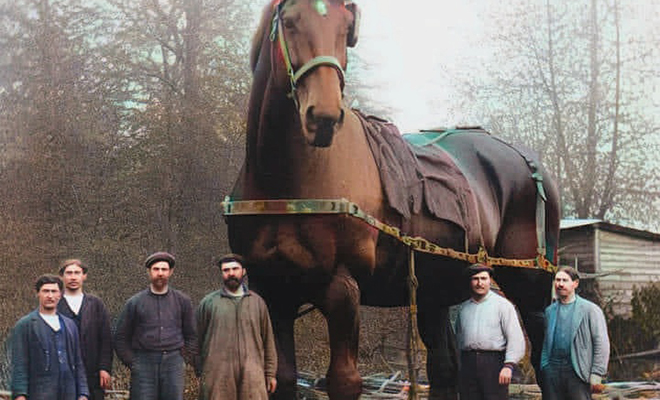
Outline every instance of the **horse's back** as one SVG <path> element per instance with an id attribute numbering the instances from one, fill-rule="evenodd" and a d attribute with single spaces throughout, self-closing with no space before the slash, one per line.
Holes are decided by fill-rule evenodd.
<path id="1" fill-rule="evenodd" d="M 424 168 L 431 171 L 437 171 L 436 160 L 449 157 L 468 183 L 479 215 L 478 223 L 484 246 L 496 251 L 497 240 L 502 241 L 502 230 L 510 228 L 513 223 L 528 226 L 536 223 L 535 215 L 538 196 L 546 196 L 545 206 L 554 213 L 558 208 L 558 197 L 555 185 L 544 169 L 535 153 L 521 145 L 513 145 L 481 129 L 455 129 L 453 130 L 404 135 Z M 542 177 L 543 190 L 541 193 L 532 176 Z M 524 256 L 533 256 L 536 244 L 528 246 L 532 253 Z M 549 226 L 545 230 L 552 230 L 557 227 Z"/>

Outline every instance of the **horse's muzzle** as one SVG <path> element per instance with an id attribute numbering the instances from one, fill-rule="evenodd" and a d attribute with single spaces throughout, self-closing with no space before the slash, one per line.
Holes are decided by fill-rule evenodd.
<path id="1" fill-rule="evenodd" d="M 338 118 L 327 116 L 320 116 L 314 115 L 314 107 L 310 107 L 307 112 L 306 115 L 305 127 L 310 139 L 310 144 L 316 147 L 328 147 L 331 145 L 334 135 L 343 124 L 345 116 L 345 111 L 341 109 Z"/>

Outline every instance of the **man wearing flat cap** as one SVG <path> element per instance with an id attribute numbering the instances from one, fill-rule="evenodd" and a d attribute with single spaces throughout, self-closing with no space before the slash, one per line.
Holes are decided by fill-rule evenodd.
<path id="1" fill-rule="evenodd" d="M 200 357 L 197 374 L 201 376 L 199 400 L 267 400 L 276 389 L 277 354 L 271 322 L 266 303 L 258 294 L 249 290 L 246 281 L 247 273 L 242 256 L 236 254 L 227 254 L 218 261 L 223 285 L 220 289 L 206 295 L 200 303 L 197 311 Z"/>
<path id="2" fill-rule="evenodd" d="M 182 292 L 169 286 L 169 279 L 172 275 L 175 264 L 174 256 L 166 252 L 156 252 L 147 257 L 144 263 L 150 280 L 150 286 L 129 299 L 120 314 L 114 339 L 116 352 L 120 360 L 131 369 L 130 398 L 140 400 L 183 400 L 184 380 L 184 357 L 191 365 L 196 354 L 197 342 L 194 313 L 190 297 Z"/>
<path id="3" fill-rule="evenodd" d="M 467 270 L 471 292 L 471 297 L 461 304 L 456 325 L 456 334 L 460 351 L 459 389 L 461 400 L 493 400 L 508 399 L 508 386 L 511 381 L 512 373 L 515 366 L 525 354 L 525 341 L 515 308 L 511 302 L 490 290 L 493 269 L 487 265 L 478 263 L 470 266 Z"/>

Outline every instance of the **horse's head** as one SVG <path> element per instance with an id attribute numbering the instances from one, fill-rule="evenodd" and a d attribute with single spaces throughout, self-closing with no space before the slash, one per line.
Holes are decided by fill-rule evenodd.
<path id="1" fill-rule="evenodd" d="M 276 5 L 271 25 L 270 38 L 273 51 L 272 56 L 272 75 L 275 85 L 285 88 L 297 108 L 303 133 L 308 143 L 320 147 L 330 146 L 334 135 L 343 123 L 345 113 L 343 101 L 344 71 L 347 61 L 346 47 L 354 46 L 357 40 L 358 13 L 357 6 L 349 0 L 281 0 Z"/>

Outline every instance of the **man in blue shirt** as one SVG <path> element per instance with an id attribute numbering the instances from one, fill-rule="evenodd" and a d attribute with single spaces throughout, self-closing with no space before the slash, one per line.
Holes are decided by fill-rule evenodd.
<path id="1" fill-rule="evenodd" d="M 63 288 L 63 282 L 59 277 L 52 275 L 42 275 L 37 280 L 35 286 L 39 303 L 39 307 L 18 321 L 13 331 L 11 342 L 12 375 L 11 386 L 12 398 L 16 400 L 87 400 L 89 395 L 81 353 L 77 325 L 70 319 L 57 313 L 57 307 Z"/>
<path id="2" fill-rule="evenodd" d="M 515 366 L 525 354 L 525 340 L 515 307 L 505 298 L 491 291 L 492 268 L 484 264 L 474 264 L 469 267 L 467 272 L 470 278 L 471 298 L 461 304 L 456 325 L 456 333 L 461 354 L 459 376 L 459 388 L 461 400 L 499 400 L 508 399 L 508 386 L 511 382 L 512 373 Z"/>
<path id="3" fill-rule="evenodd" d="M 576 270 L 570 267 L 560 267 L 555 276 L 554 286 L 557 300 L 545 309 L 546 331 L 541 360 L 543 400 L 590 400 L 592 392 L 598 393 L 603 390 L 602 377 L 606 375 L 609 359 L 610 347 L 606 321 L 602 311 L 597 305 L 574 293 L 579 285 L 579 276 Z"/>

